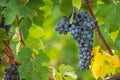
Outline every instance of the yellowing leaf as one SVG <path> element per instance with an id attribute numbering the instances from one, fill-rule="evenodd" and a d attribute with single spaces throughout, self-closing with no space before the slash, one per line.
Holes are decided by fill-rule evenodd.
<path id="1" fill-rule="evenodd" d="M 120 60 L 118 56 L 116 55 L 112 56 L 110 55 L 106 52 L 102 50 L 100 50 L 100 46 L 96 46 L 96 48 L 95 46 L 92 52 L 92 53 L 94 56 L 91 61 L 91 65 L 90 68 L 93 74 L 96 79 L 100 77 L 101 78 L 103 78 L 107 75 L 114 74 L 117 68 L 120 68 Z"/>
<path id="2" fill-rule="evenodd" d="M 112 56 L 108 55 L 106 55 L 106 59 L 111 65 L 112 66 L 115 68 L 120 68 L 120 60 L 118 56 L 116 55 Z"/>

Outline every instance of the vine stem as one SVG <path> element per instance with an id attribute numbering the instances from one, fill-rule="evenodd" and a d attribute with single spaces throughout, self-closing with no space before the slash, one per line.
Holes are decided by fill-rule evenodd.
<path id="1" fill-rule="evenodd" d="M 21 30 L 19 29 L 20 41 L 23 45 L 25 47 L 26 46 L 24 42 Z"/>
<path id="2" fill-rule="evenodd" d="M 14 60 L 15 56 L 7 41 L 3 41 L 3 42 L 5 46 L 5 51 L 6 55 L 5 53 L 4 58 L 8 64 L 10 64 L 14 63 Z"/>
<path id="3" fill-rule="evenodd" d="M 20 41 L 24 47 L 26 46 L 24 42 L 24 41 L 21 30 L 19 29 Z M 16 15 L 16 20 L 18 27 L 19 25 L 19 24 L 23 18 L 20 19 L 20 21 L 19 21 L 19 17 L 20 16 Z"/>
<path id="4" fill-rule="evenodd" d="M 53 80 L 55 79 L 50 76 L 48 76 L 48 80 Z"/>
<path id="5" fill-rule="evenodd" d="M 104 45 L 109 52 L 109 54 L 113 56 L 113 53 L 111 49 L 105 40 L 101 32 L 100 31 L 99 27 L 97 27 L 96 30 L 98 35 L 102 41 Z M 88 8 L 92 17 L 95 19 L 96 19 L 96 18 L 92 9 L 91 5 L 87 5 Z M 86 4 L 90 4 L 89 0 L 85 0 L 86 2 Z"/>
<path id="6" fill-rule="evenodd" d="M 109 77 L 105 78 L 105 80 L 119 80 L 120 78 L 120 73 L 116 73 L 118 74 L 115 74 Z"/>

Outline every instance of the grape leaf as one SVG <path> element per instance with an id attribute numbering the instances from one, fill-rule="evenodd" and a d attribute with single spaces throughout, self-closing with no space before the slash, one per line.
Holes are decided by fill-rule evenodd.
<path id="1" fill-rule="evenodd" d="M 19 26 L 24 38 L 25 39 L 26 39 L 29 33 L 29 30 L 28 30 L 31 25 L 32 25 L 31 21 L 27 18 L 25 18 L 20 22 Z"/>
<path id="2" fill-rule="evenodd" d="M 100 28 L 101 33 L 103 34 L 105 35 L 103 35 L 108 45 L 109 45 L 112 47 L 114 47 L 110 45 L 113 45 L 114 43 L 111 38 L 108 32 L 106 27 L 102 26 Z"/>
<path id="3" fill-rule="evenodd" d="M 67 76 L 66 75 L 72 78 L 73 79 L 77 79 L 77 77 L 75 73 L 75 72 L 71 66 L 67 65 L 65 66 L 64 64 L 60 66 L 59 69 L 59 70 L 63 77 Z"/>
<path id="4" fill-rule="evenodd" d="M 114 43 L 118 35 L 119 31 L 120 30 L 116 30 L 116 31 L 109 33 L 110 36 L 113 41 Z"/>
<path id="5" fill-rule="evenodd" d="M 43 16 L 44 12 L 41 10 L 36 10 L 35 15 L 33 19 L 33 23 L 39 26 L 43 26 L 44 20 L 44 14 Z"/>
<path id="6" fill-rule="evenodd" d="M 17 57 L 16 60 L 25 64 L 25 63 L 29 63 L 30 59 L 31 61 L 32 50 L 30 48 L 24 47 L 21 49 L 20 48 L 20 52 L 19 52 Z"/>
<path id="7" fill-rule="evenodd" d="M 28 36 L 26 40 L 25 41 L 26 45 L 35 49 L 40 50 L 38 49 L 43 49 L 44 48 L 42 40 L 37 38 L 33 38 L 29 36 Z"/>
<path id="8" fill-rule="evenodd" d="M 13 10 L 13 11 L 17 13 L 18 16 L 19 14 L 19 17 L 27 16 L 28 18 L 28 15 L 31 19 L 34 15 L 34 13 L 33 9 L 32 9 L 26 5 L 22 4 L 21 4 L 19 0 L 10 0 L 7 5 L 7 8 L 9 8 Z"/>
<path id="9" fill-rule="evenodd" d="M 41 30 L 43 29 L 38 26 L 34 25 L 31 26 L 33 27 L 30 27 L 29 31 L 30 33 L 26 39 L 25 42 L 27 46 L 32 47 L 35 49 L 40 50 L 38 49 L 43 49 L 43 47 L 44 47 L 41 39 L 40 39 L 44 34 L 43 30 Z M 36 43 L 37 43 L 37 44 L 36 45 Z"/>
<path id="10" fill-rule="evenodd" d="M 115 43 L 114 43 L 117 49 L 120 50 L 120 30 L 116 39 L 115 38 Z"/>
<path id="11" fill-rule="evenodd" d="M 23 63 L 19 68 L 19 70 L 21 78 L 26 78 L 28 80 L 48 80 L 48 71 L 47 67 L 43 66 L 42 65 L 43 62 L 48 62 L 49 60 L 50 59 L 46 56 L 45 52 L 44 54 L 42 50 L 38 51 L 40 52 L 35 56 L 33 57 L 35 58 L 31 58 L 33 51 L 29 48 L 26 47 L 22 48 L 18 54 L 17 59 L 16 60 Z"/>
<path id="12" fill-rule="evenodd" d="M 6 5 L 4 4 L 8 1 L 6 0 L 0 0 L 0 5 Z"/>
<path id="13" fill-rule="evenodd" d="M 72 5 L 78 9 L 80 9 L 82 3 L 81 0 L 72 0 Z"/>
<path id="14" fill-rule="evenodd" d="M 8 39 L 7 35 L 6 35 L 4 30 L 1 28 L 0 29 L 0 51 L 4 49 L 3 39 L 4 40 L 8 40 Z"/>
<path id="15" fill-rule="evenodd" d="M 10 8 L 5 8 L 2 13 L 4 14 L 5 20 L 5 24 L 11 24 L 15 19 L 15 17 L 17 13 Z"/>
<path id="16" fill-rule="evenodd" d="M 41 38 L 44 34 L 44 32 L 42 28 L 38 26 L 34 25 L 33 24 L 31 28 L 30 26 L 29 32 L 30 32 L 29 36 L 31 36 L 33 38 Z"/>
<path id="17" fill-rule="evenodd" d="M 40 7 L 45 5 L 43 1 L 44 0 L 29 0 L 29 2 L 25 5 L 35 8 L 33 9 L 38 9 Z"/>
<path id="18" fill-rule="evenodd" d="M 106 4 L 111 3 L 112 3 L 112 0 L 100 0 Z"/>
<path id="19" fill-rule="evenodd" d="M 96 46 L 95 48 L 94 46 L 92 53 L 94 56 L 91 61 L 91 65 L 90 68 L 94 77 L 97 79 L 99 78 L 99 77 L 104 79 L 105 76 L 108 75 L 114 74 L 116 70 L 120 68 L 120 60 L 118 56 L 116 55 L 112 56 L 110 55 L 106 52 L 102 50 L 100 50 L 100 46 Z"/>
<path id="20" fill-rule="evenodd" d="M 96 15 L 105 19 L 104 20 L 105 23 L 104 23 L 107 28 L 109 32 L 112 32 L 119 29 L 120 23 L 119 25 L 120 17 L 119 15 L 120 11 L 120 5 L 119 7 L 120 3 L 116 3 L 118 4 L 103 4 L 98 6 L 98 9 Z"/>
<path id="21" fill-rule="evenodd" d="M 62 0 L 62 1 L 60 5 L 60 9 L 62 13 L 66 16 L 69 16 L 71 13 L 73 9 L 72 2 L 72 0 Z"/>
<path id="22" fill-rule="evenodd" d="M 43 52 L 42 50 L 39 50 L 38 56 L 37 54 L 34 60 L 36 62 L 39 64 L 42 64 L 42 62 L 48 62 L 49 60 L 48 56 L 44 53 Z"/>

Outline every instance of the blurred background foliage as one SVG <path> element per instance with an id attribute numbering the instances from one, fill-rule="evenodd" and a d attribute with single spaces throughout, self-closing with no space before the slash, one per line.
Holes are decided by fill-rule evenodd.
<path id="1" fill-rule="evenodd" d="M 51 7 L 51 5 L 47 5 L 43 7 L 42 6 L 42 10 L 46 11 L 44 12 L 44 16 L 46 16 L 43 27 L 44 33 L 45 34 L 42 38 L 43 43 L 44 45 L 44 49 L 47 54 L 50 58 L 50 60 L 49 65 L 54 66 L 56 68 L 57 68 L 62 64 L 64 64 L 69 65 L 73 67 L 78 77 L 78 80 L 80 79 L 81 80 L 92 80 L 96 79 L 92 76 L 92 74 L 90 70 L 86 71 L 84 71 L 84 72 L 80 70 L 79 65 L 79 59 L 80 61 L 78 51 L 77 45 L 78 46 L 76 42 L 72 39 L 71 33 L 67 34 L 67 36 L 63 35 L 59 35 L 55 30 L 55 28 L 57 24 L 62 18 L 63 14 L 60 12 L 59 7 L 58 5 Z M 60 4 L 58 3 L 57 3 L 57 0 L 55 4 Z"/>

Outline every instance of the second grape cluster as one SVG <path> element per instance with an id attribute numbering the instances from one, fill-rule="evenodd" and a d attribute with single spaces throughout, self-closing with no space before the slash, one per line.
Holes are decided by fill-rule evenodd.
<path id="1" fill-rule="evenodd" d="M 72 22 L 72 24 L 70 24 L 70 18 L 64 17 L 63 18 L 57 25 L 56 30 L 56 32 L 57 30 L 59 34 L 67 34 L 69 31 L 73 37 L 74 40 L 78 42 L 79 53 L 80 57 L 80 66 L 82 70 L 87 70 L 89 67 L 91 59 L 93 55 L 91 54 L 92 48 L 93 39 L 92 41 L 93 35 L 93 31 L 97 26 L 97 22 L 92 18 L 90 14 L 86 12 L 82 12 L 74 11 L 74 16 Z"/>

